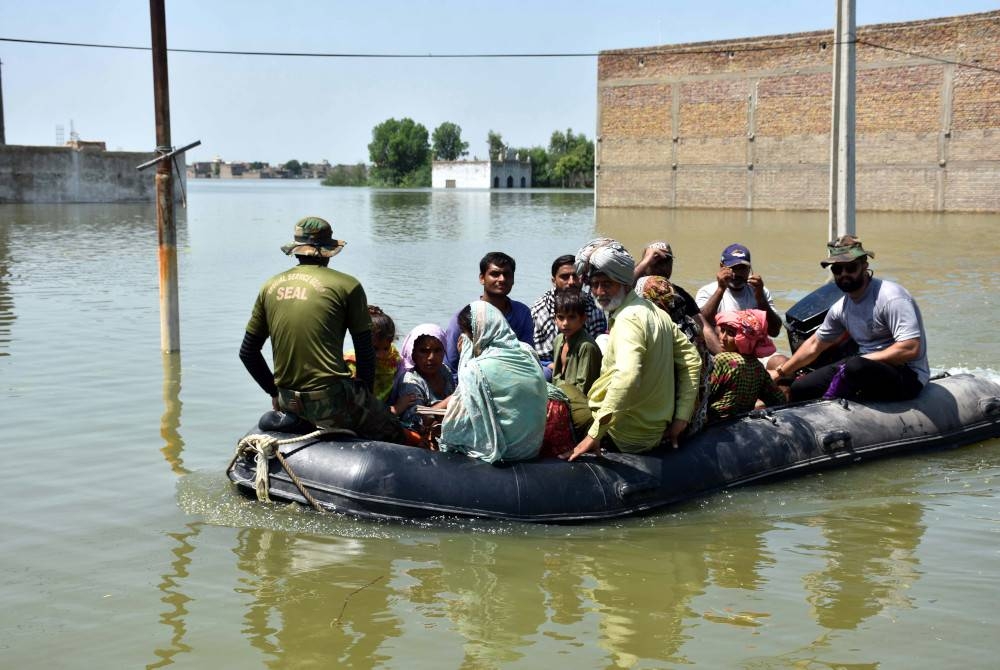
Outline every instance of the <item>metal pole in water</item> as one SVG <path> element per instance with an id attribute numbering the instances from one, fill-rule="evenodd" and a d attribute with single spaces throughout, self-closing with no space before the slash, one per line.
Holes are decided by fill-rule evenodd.
<path id="1" fill-rule="evenodd" d="M 165 352 L 175 352 L 180 350 L 177 262 L 176 253 L 176 229 L 174 217 L 173 185 L 171 161 L 163 160 L 158 163 L 155 177 L 159 264 L 159 288 L 161 332 L 161 349 Z M 153 69 L 157 153 L 161 155 L 171 152 L 166 30 L 164 0 L 150 0 L 151 38 Z"/>
<path id="2" fill-rule="evenodd" d="M 829 239 L 833 240 L 845 234 L 854 235 L 856 230 L 855 218 L 855 103 L 856 49 L 855 0 L 836 0 L 836 24 L 834 36 L 834 47 L 831 142 L 830 196 L 829 203 Z"/>
<path id="3" fill-rule="evenodd" d="M 2 61 L 0 61 L 0 145 L 4 145 L 5 143 L 4 117 L 3 106 L 2 73 Z"/>

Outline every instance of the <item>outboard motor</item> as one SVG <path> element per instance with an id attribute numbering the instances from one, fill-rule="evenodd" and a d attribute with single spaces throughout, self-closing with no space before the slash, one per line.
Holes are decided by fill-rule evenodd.
<path id="1" fill-rule="evenodd" d="M 832 282 L 823 285 L 799 301 L 786 312 L 785 324 L 791 350 L 793 354 L 821 325 L 830 307 L 846 295 Z M 814 369 L 858 353 L 857 344 L 849 338 L 839 344 L 826 350 L 809 367 Z"/>

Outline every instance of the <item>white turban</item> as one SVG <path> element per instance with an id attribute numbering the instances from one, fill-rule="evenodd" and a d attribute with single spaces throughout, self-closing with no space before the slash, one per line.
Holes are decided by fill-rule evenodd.
<path id="1" fill-rule="evenodd" d="M 579 250 L 576 256 L 575 271 L 582 277 L 586 278 L 595 273 L 603 273 L 615 281 L 623 284 L 628 287 L 632 287 L 635 261 L 626 249 L 616 240 L 609 238 L 596 238 Z"/>

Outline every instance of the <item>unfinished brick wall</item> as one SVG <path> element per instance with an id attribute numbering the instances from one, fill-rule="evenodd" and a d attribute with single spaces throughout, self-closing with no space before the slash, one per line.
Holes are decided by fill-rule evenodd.
<path id="1" fill-rule="evenodd" d="M 597 204 L 601 207 L 682 207 L 772 209 L 826 209 L 828 205 L 833 39 L 832 31 L 604 52 L 598 58 Z M 856 127 L 857 209 L 867 210 L 1000 211 L 1000 72 L 1000 44 L 1000 11 L 906 23 L 860 27 L 857 32 Z M 976 69 L 941 61 L 972 64 L 986 69 Z"/>

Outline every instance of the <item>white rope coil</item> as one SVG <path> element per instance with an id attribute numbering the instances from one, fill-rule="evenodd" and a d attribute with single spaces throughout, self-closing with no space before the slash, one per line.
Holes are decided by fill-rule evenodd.
<path id="1" fill-rule="evenodd" d="M 263 434 L 250 434 L 243 437 L 238 443 L 233 461 L 248 453 L 254 453 L 255 463 L 254 486 L 258 502 L 270 502 L 269 491 L 269 484 L 268 461 L 275 456 L 280 446 L 315 438 L 327 433 L 328 431 L 319 429 L 308 434 L 279 440 L 271 435 Z"/>

